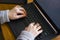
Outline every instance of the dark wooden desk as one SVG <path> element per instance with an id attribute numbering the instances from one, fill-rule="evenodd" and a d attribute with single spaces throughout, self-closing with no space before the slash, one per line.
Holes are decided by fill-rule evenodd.
<path id="1" fill-rule="evenodd" d="M 5 40 L 15 40 L 15 39 L 10 29 L 9 30 L 9 26 L 5 23 L 6 24 L 2 24 L 1 27 L 3 35 Z M 0 10 L 4 10 L 11 9 L 15 6 L 17 5 L 14 4 L 0 4 Z"/>

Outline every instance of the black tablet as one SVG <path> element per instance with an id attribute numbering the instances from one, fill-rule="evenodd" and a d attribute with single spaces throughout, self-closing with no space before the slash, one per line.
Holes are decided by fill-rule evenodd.
<path id="1" fill-rule="evenodd" d="M 56 27 L 57 30 L 60 30 L 60 0 L 35 0 L 35 3 L 37 3 L 44 14 L 50 21 L 53 26 Z"/>

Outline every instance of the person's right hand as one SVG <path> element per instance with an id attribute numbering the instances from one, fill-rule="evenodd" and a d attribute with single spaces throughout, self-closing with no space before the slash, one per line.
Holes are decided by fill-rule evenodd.
<path id="1" fill-rule="evenodd" d="M 24 29 L 28 32 L 31 32 L 35 38 L 37 36 L 44 31 L 41 29 L 41 25 L 38 24 L 40 23 L 34 24 L 36 23 L 32 23 L 27 27 Z"/>

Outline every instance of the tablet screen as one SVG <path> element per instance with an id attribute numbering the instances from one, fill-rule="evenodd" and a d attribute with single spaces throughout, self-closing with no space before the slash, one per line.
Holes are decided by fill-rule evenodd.
<path id="1" fill-rule="evenodd" d="M 60 0 L 36 0 L 38 3 L 46 13 L 51 19 L 58 28 L 60 29 Z"/>

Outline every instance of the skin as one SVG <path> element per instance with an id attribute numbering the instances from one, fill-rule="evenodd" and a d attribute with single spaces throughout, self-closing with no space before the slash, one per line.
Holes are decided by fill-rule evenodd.
<path id="1" fill-rule="evenodd" d="M 13 20 L 25 17 L 26 16 L 26 12 L 25 9 L 18 5 L 17 6 L 10 10 L 8 16 L 10 20 Z M 20 14 L 22 15 L 17 15 Z"/>
<path id="2" fill-rule="evenodd" d="M 38 24 L 40 23 L 36 23 L 35 25 L 34 21 L 32 24 L 31 22 L 28 26 L 28 27 L 25 28 L 25 30 L 32 33 L 34 37 L 35 37 L 44 31 L 41 29 L 41 25 Z"/>
<path id="3" fill-rule="evenodd" d="M 9 11 L 8 16 L 10 20 L 14 20 L 28 16 L 27 15 L 25 9 L 18 5 L 16 6 L 12 9 Z M 32 23 L 31 23 L 24 29 L 28 32 L 31 32 L 33 35 L 35 37 L 41 33 L 42 33 L 43 30 L 41 29 L 41 25 L 38 23 L 35 24 L 34 22 Z M 22 14 L 20 15 L 17 14 Z"/>

